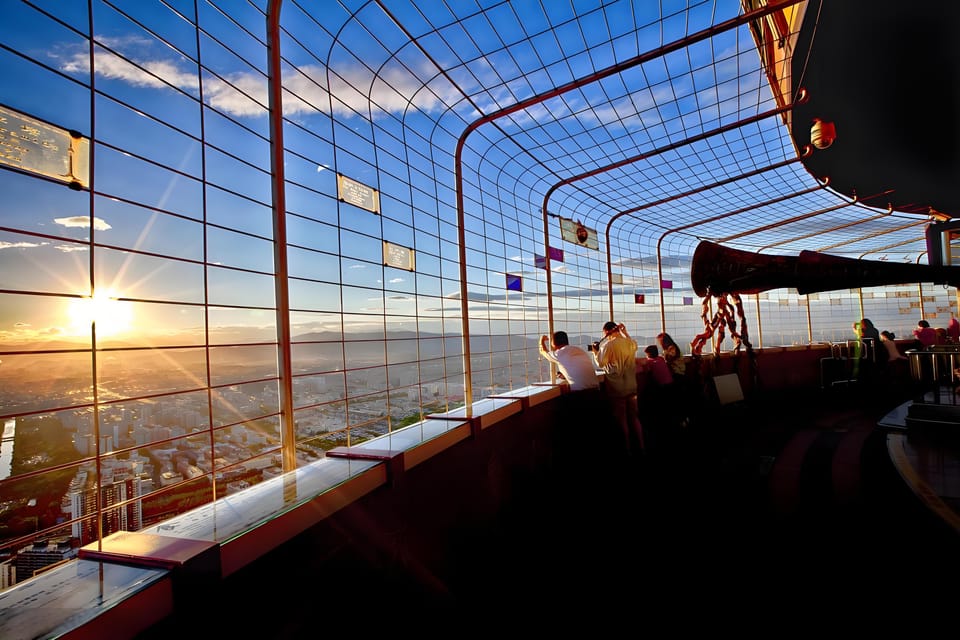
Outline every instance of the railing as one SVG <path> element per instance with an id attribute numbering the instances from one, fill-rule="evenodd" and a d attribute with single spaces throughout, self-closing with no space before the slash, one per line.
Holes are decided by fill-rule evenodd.
<path id="1" fill-rule="evenodd" d="M 960 345 L 952 344 L 948 345 L 936 345 L 920 349 L 907 350 L 911 378 L 917 383 L 921 393 L 918 402 L 955 405 L 959 404 L 956 391 L 958 384 L 958 369 L 960 369 Z"/>

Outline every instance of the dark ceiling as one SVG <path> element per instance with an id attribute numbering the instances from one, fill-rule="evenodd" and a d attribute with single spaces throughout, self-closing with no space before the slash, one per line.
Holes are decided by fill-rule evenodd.
<path id="1" fill-rule="evenodd" d="M 804 162 L 809 172 L 818 178 L 830 177 L 830 187 L 843 194 L 865 198 L 892 189 L 891 195 L 870 201 L 873 206 L 891 205 L 897 211 L 927 214 L 931 209 L 960 218 L 960 81 L 960 45 L 957 41 L 957 28 L 960 23 L 960 3 L 950 0 L 931 2 L 905 2 L 901 0 L 828 0 L 809 3 L 792 62 L 793 91 L 805 86 L 811 100 L 795 109 L 791 134 L 799 148 L 809 143 L 814 117 L 835 123 L 837 138 L 831 147 L 816 151 Z"/>

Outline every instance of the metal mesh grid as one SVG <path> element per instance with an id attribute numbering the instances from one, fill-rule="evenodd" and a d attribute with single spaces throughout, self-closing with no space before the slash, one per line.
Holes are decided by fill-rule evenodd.
<path id="1" fill-rule="evenodd" d="M 23 437 L 56 423 L 77 436 L 70 442 L 54 440 L 56 456 L 14 466 L 0 481 L 0 496 L 18 514 L 40 483 L 56 478 L 81 505 L 24 533 L 15 527 L 4 547 L 77 530 L 96 537 L 122 508 L 130 526 L 243 488 L 339 445 L 359 442 L 479 398 L 549 379 L 552 372 L 537 354 L 536 339 L 553 325 L 584 345 L 613 314 L 643 346 L 665 327 L 682 342 L 700 331 L 700 307 L 690 288 L 690 258 L 699 240 L 721 241 L 744 250 L 791 254 L 805 249 L 884 260 L 917 262 L 925 253 L 923 217 L 889 212 L 882 193 L 843 198 L 805 172 L 785 124 L 790 107 L 772 91 L 754 36 L 739 1 L 589 3 L 360 0 L 331 2 L 189 1 L 59 3 L 19 0 L 8 3 L 0 37 L 0 60 L 5 68 L 1 105 L 87 136 L 94 147 L 90 191 L 76 191 L 19 171 L 0 171 L 6 202 L 0 212 L 3 307 L 17 312 L 16 329 L 1 333 L 0 354 L 8 401 L 0 417 Z M 763 346 L 845 338 L 861 313 L 904 336 L 917 320 L 911 300 L 929 317 L 950 315 L 947 291 L 893 286 L 885 292 L 765 293 L 748 302 L 750 331 Z M 110 285 L 146 331 L 110 334 L 104 317 L 59 343 L 42 334 L 47 316 Z M 272 161 L 266 13 L 278 7 L 285 236 L 278 239 Z M 337 175 L 377 190 L 379 210 L 375 213 L 339 198 Z M 561 238 L 561 218 L 596 231 L 596 250 Z M 415 253 L 412 271 L 384 264 L 383 241 Z M 16 376 L 30 370 L 46 372 L 38 386 L 23 390 Z M 150 466 L 130 485 L 118 469 Z M 809 306 L 812 328 L 795 324 Z"/>

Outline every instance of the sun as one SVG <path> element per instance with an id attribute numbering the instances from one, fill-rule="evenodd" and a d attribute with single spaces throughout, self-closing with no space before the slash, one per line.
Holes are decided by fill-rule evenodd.
<path id="1" fill-rule="evenodd" d="M 92 323 L 96 323 L 96 331 L 98 336 L 103 337 L 122 333 L 130 329 L 133 319 L 132 303 L 119 300 L 113 290 L 97 291 L 94 296 L 76 299 L 70 302 L 68 312 L 71 328 L 78 334 L 84 334 L 90 331 Z"/>

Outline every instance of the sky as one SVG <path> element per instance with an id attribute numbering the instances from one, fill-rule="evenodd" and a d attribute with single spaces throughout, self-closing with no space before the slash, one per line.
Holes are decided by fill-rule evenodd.
<path id="1" fill-rule="evenodd" d="M 61 129 L 96 137 L 92 159 L 95 196 L 0 171 L 7 204 L 3 209 L 0 255 L 4 289 L 52 295 L 4 294 L 0 342 L 19 346 L 53 339 L 88 340 L 90 319 L 97 318 L 98 340 L 135 340 L 147 345 L 202 341 L 204 304 L 211 305 L 210 327 L 221 341 L 275 340 L 269 136 L 262 15 L 245 3 L 220 3 L 230 14 L 201 2 L 200 52 L 206 69 L 197 70 L 197 34 L 171 7 L 189 14 L 192 2 L 94 3 L 95 68 L 91 67 L 85 11 L 79 4 L 47 3 L 12 3 L 0 33 L 6 72 L 0 104 Z M 585 9 L 577 25 L 559 4 L 543 15 L 540 2 L 483 3 L 486 14 L 443 16 L 444 7 L 386 3 L 408 32 L 423 36 L 420 52 L 405 44 L 389 18 L 368 3 L 353 2 L 310 15 L 292 1 L 283 7 L 284 102 L 288 206 L 298 214 L 289 219 L 291 288 L 298 332 L 382 327 L 387 313 L 391 330 L 445 331 L 444 318 L 460 314 L 451 157 L 457 138 L 471 120 L 636 52 L 652 49 L 739 12 L 739 2 L 700 3 L 662 19 L 655 4 L 616 2 Z M 499 120 L 497 127 L 529 142 L 528 154 L 548 153 L 568 165 L 587 135 L 597 139 L 591 162 L 557 174 L 500 141 L 490 127 L 473 134 L 465 149 L 471 165 L 464 192 L 472 213 L 466 220 L 470 314 L 510 332 L 540 333 L 546 320 L 545 274 L 534 263 L 544 253 L 536 194 L 552 182 L 654 146 L 693 117 L 738 115 L 752 97 L 773 106 L 762 74 L 748 71 L 757 62 L 753 41 L 723 33 L 706 45 L 649 64 L 641 74 L 623 74 Z M 550 205 L 557 210 L 550 243 L 565 250 L 564 260 L 552 262 L 554 302 L 563 321 L 592 327 L 607 311 L 604 220 L 609 208 L 577 193 L 593 187 L 588 179 L 583 186 L 555 192 Z M 675 215 L 704 216 L 697 203 L 660 207 L 617 239 L 612 258 L 622 280 L 616 313 L 646 323 L 651 311 L 630 306 L 638 293 L 652 306 L 660 293 L 653 240 Z M 685 257 L 690 237 L 665 248 L 664 264 L 677 323 L 696 329 L 698 300 L 689 301 Z M 383 191 L 380 215 L 335 202 L 337 172 Z M 612 178 L 610 198 L 627 203 L 669 191 L 656 165 L 637 163 L 648 191 L 622 188 L 624 178 Z M 561 241 L 558 221 L 566 213 L 598 231 L 598 252 Z M 417 273 L 381 266 L 381 238 L 417 250 Z M 784 145 L 783 127 L 774 119 L 756 130 L 771 151 Z M 685 154 L 710 155 L 710 147 L 668 153 L 682 167 Z M 507 274 L 522 277 L 522 292 L 506 291 Z M 676 94 L 676 119 L 653 122 L 668 112 L 670 94 Z M 692 180 L 698 168 L 692 165 L 669 181 Z M 83 85 L 92 81 L 100 94 L 92 104 Z M 199 101 L 210 107 L 201 121 Z M 204 191 L 200 177 L 217 186 Z"/>

